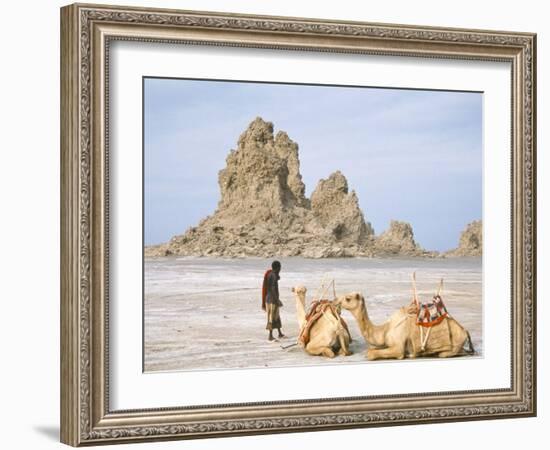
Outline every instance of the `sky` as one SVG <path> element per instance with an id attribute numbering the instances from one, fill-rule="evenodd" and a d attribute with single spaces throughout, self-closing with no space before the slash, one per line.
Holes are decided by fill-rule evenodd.
<path id="1" fill-rule="evenodd" d="M 238 137 L 257 115 L 274 124 L 274 132 L 284 130 L 299 146 L 300 167 L 308 197 L 320 180 L 338 169 L 346 176 L 350 190 L 356 190 L 365 219 L 373 225 L 376 234 L 382 233 L 393 219 L 411 222 L 417 243 L 426 249 L 442 251 L 457 247 L 460 233 L 470 221 L 482 218 L 482 113 L 483 97 L 482 93 L 330 86 L 145 78 L 144 84 L 144 240 L 146 245 L 161 243 L 197 224 L 203 218 L 215 211 L 220 195 L 217 181 L 218 171 L 225 167 L 225 159 L 230 150 L 236 148 Z"/>

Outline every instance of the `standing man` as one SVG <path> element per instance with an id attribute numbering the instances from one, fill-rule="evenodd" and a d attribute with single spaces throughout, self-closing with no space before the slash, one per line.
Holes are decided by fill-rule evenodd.
<path id="1" fill-rule="evenodd" d="M 278 261 L 273 261 L 270 270 L 266 271 L 263 282 L 262 293 L 262 309 L 267 312 L 267 323 L 266 328 L 269 332 L 268 340 L 273 342 L 273 329 L 277 329 L 279 338 L 285 337 L 281 330 L 282 326 L 279 312 L 279 308 L 283 305 L 279 298 L 278 280 L 281 279 L 279 275 L 281 268 L 281 263 Z"/>

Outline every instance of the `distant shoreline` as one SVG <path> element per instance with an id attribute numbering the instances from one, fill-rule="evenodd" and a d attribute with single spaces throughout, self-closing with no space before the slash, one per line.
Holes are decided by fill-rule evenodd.
<path id="1" fill-rule="evenodd" d="M 316 258 L 297 255 L 295 256 L 281 256 L 277 255 L 269 256 L 219 256 L 197 255 L 178 255 L 174 254 L 170 255 L 143 255 L 143 260 L 155 260 L 184 258 L 188 259 L 207 260 L 233 260 L 237 261 L 242 260 L 262 260 L 278 258 L 283 259 L 301 259 L 311 261 L 317 260 L 321 261 L 336 260 L 352 260 L 356 259 L 373 260 L 440 260 L 449 259 L 453 260 L 466 259 L 474 260 L 475 259 L 482 259 L 484 255 L 448 255 L 442 252 L 441 254 L 432 256 L 420 255 L 400 255 L 378 256 L 348 256 L 332 257 Z"/>

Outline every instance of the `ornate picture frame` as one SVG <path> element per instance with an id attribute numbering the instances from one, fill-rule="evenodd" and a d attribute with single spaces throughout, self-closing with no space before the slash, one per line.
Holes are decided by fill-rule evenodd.
<path id="1" fill-rule="evenodd" d="M 75 4 L 61 8 L 61 441 L 72 446 L 91 445 L 169 439 L 188 439 L 223 436 L 304 431 L 536 416 L 536 35 L 530 33 L 442 28 L 219 13 Z M 109 369 L 109 151 L 108 69 L 111 43 L 121 40 L 177 44 L 200 44 L 213 46 L 432 58 L 471 61 L 503 61 L 511 64 L 511 154 L 512 162 L 511 187 L 511 336 L 510 387 L 470 391 L 409 393 L 398 395 L 244 403 L 131 410 L 113 410 L 110 406 Z"/>

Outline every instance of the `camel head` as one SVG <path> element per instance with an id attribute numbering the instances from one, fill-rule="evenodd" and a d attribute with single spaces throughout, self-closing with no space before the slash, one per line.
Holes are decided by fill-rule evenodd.
<path id="1" fill-rule="evenodd" d="M 335 305 L 340 307 L 351 311 L 356 310 L 364 306 L 364 299 L 363 295 L 357 292 L 353 292 L 339 297 L 335 300 Z"/>
<path id="2" fill-rule="evenodd" d="M 305 299 L 307 290 L 305 286 L 299 285 L 298 286 L 292 287 L 292 291 L 300 301 L 304 304 L 305 304 Z"/>

